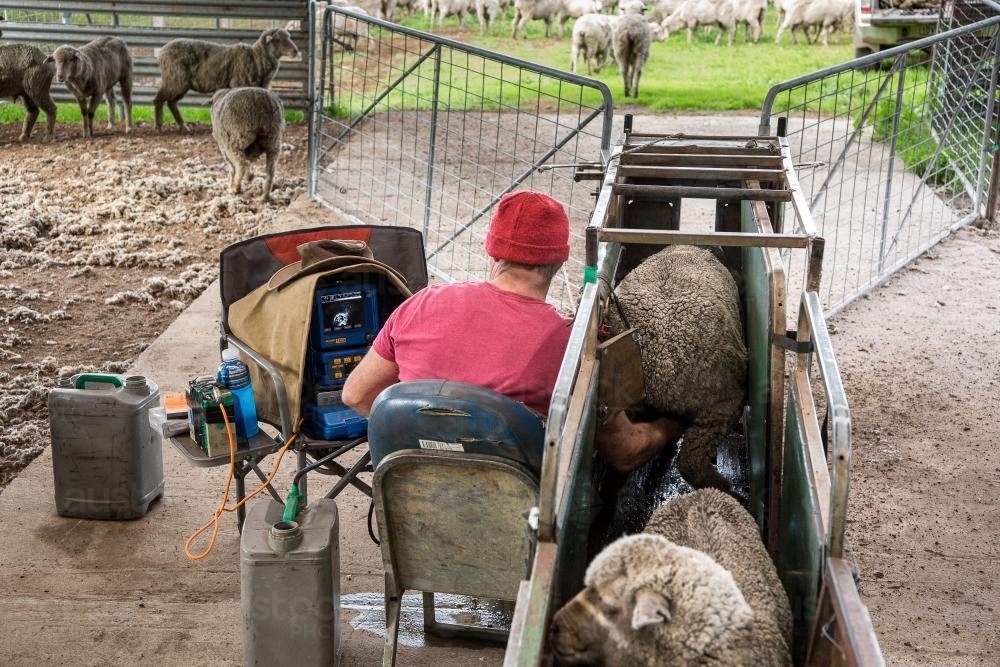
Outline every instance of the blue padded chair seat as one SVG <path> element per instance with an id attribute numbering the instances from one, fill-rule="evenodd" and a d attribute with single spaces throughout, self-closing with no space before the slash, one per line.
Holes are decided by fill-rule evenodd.
<path id="1" fill-rule="evenodd" d="M 494 455 L 517 461 L 536 474 L 540 472 L 544 443 L 544 429 L 541 419 L 524 405 L 500 393 L 481 387 L 457 382 L 437 380 L 421 380 L 395 384 L 382 391 L 374 402 L 369 416 L 368 437 L 373 466 L 377 467 L 382 458 L 395 451 L 406 449 L 445 450 Z"/>

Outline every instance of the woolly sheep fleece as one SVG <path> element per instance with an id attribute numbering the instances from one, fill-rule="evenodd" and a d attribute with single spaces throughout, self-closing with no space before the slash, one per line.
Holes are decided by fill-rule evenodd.
<path id="1" fill-rule="evenodd" d="M 0 98 L 13 97 L 22 99 L 26 108 L 26 114 L 18 141 L 24 142 L 29 140 L 35 123 L 41 110 L 46 113 L 46 128 L 44 140 L 49 141 L 53 140 L 57 108 L 50 95 L 50 86 L 55 73 L 55 67 L 46 61 L 46 55 L 37 47 L 25 44 L 0 44 Z"/>
<path id="2" fill-rule="evenodd" d="M 273 28 L 264 31 L 253 45 L 240 44 L 224 45 L 202 40 L 181 38 L 169 41 L 159 52 L 158 61 L 161 77 L 161 83 L 154 99 L 154 120 L 157 131 L 162 129 L 164 104 L 168 107 L 179 128 L 188 130 L 179 109 L 178 101 L 191 90 L 203 93 L 213 93 L 221 89 L 253 86 L 267 88 L 278 71 L 282 55 L 296 59 L 300 54 L 288 31 L 280 28 Z"/>
<path id="3" fill-rule="evenodd" d="M 627 325 L 614 305 L 609 308 L 608 323 L 616 328 L 636 327 L 641 350 L 647 405 L 657 411 L 677 418 L 687 425 L 677 460 L 678 472 L 695 488 L 710 486 L 726 491 L 731 491 L 731 483 L 714 468 L 713 461 L 719 442 L 736 427 L 745 401 L 747 356 L 743 335 L 737 286 L 729 272 L 710 249 L 692 246 L 668 246 L 645 260 L 623 278 L 614 291 Z"/>
<path id="4" fill-rule="evenodd" d="M 603 550 L 588 567 L 584 589 L 555 614 L 549 643 L 557 664 L 615 667 L 749 666 L 790 666 L 791 614 L 787 596 L 749 514 L 733 498 L 712 488 L 690 493 L 655 511 L 643 534 L 620 538 Z"/>
<path id="5" fill-rule="evenodd" d="M 268 202 L 274 178 L 284 129 L 284 116 L 282 103 L 277 94 L 263 88 L 245 87 L 230 90 L 224 89 L 216 92 L 213 97 L 212 114 L 212 133 L 229 167 L 230 177 L 229 193 L 236 194 L 240 193 L 244 177 L 250 175 L 249 162 L 264 154 L 266 158 L 265 179 L 261 199 Z"/>

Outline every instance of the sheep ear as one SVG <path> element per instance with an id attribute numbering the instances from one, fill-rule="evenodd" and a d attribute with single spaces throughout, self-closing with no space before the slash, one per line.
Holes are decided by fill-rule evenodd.
<path id="1" fill-rule="evenodd" d="M 663 623 L 671 620 L 670 604 L 668 599 L 661 594 L 651 590 L 642 590 L 636 593 L 636 600 L 632 618 L 632 630 L 638 630 L 647 626 Z"/>
<path id="2" fill-rule="evenodd" d="M 54 55 L 50 54 L 49 53 L 44 60 L 45 63 L 53 63 L 55 62 Z"/>

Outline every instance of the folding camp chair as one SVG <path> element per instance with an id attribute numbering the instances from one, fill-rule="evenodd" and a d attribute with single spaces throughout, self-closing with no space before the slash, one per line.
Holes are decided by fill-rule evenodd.
<path id="1" fill-rule="evenodd" d="M 534 550 L 534 534 L 529 525 L 530 511 L 538 504 L 539 478 L 545 432 L 539 418 L 525 406 L 491 390 L 455 382 L 415 381 L 392 385 L 377 397 L 369 417 L 369 447 L 374 464 L 373 495 L 384 564 L 386 631 L 383 666 L 394 666 L 403 592 L 408 589 L 423 592 L 424 632 L 505 641 L 506 629 L 438 622 L 435 617 L 434 592 L 515 601 L 519 584 L 528 577 Z"/>
<path id="2" fill-rule="evenodd" d="M 323 240 L 364 241 L 377 261 L 393 269 L 392 281 L 380 280 L 378 290 L 382 321 L 407 295 L 426 286 L 428 279 L 422 236 L 418 230 L 402 227 L 370 225 L 326 226 L 267 234 L 230 245 L 220 253 L 220 283 L 222 307 L 220 348 L 235 347 L 249 363 L 260 420 L 277 428 L 277 442 L 286 442 L 298 429 L 302 403 L 303 377 L 310 366 L 309 352 L 304 336 L 308 335 L 314 306 L 311 288 L 300 292 L 300 296 L 282 301 L 285 287 L 275 288 L 268 284 L 277 271 L 302 260 L 298 249 L 304 243 Z M 298 438 L 296 446 L 300 475 L 314 468 L 341 476 L 341 480 L 326 496 L 333 497 L 349 483 L 371 496 L 371 488 L 355 477 L 369 462 L 367 453 L 348 470 L 335 460 L 366 441 L 363 432 L 360 437 L 329 441 Z M 370 274 L 380 267 L 363 262 L 357 267 L 356 274 Z M 254 303 L 252 317 L 246 316 L 247 302 Z M 289 330 L 297 333 L 287 338 L 274 334 Z M 305 496 L 305 479 L 297 478 L 301 491 Z M 356 270 L 348 268 L 337 276 L 351 274 Z M 396 287 L 400 281 L 405 282 L 405 291 Z"/>

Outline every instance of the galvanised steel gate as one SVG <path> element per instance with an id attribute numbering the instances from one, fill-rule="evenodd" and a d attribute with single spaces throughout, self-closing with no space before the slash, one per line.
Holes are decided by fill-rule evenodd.
<path id="1" fill-rule="evenodd" d="M 783 133 L 788 137 L 801 189 L 809 203 L 820 235 L 826 239 L 824 269 L 820 294 L 828 317 L 877 285 L 959 227 L 992 214 L 997 133 L 998 34 L 1000 7 L 991 2 L 952 2 L 944 5 L 937 35 L 795 79 L 770 89 L 762 107 L 760 135 Z M 793 293 L 801 283 L 801 267 L 791 266 L 789 288 Z M 797 295 L 790 293 L 788 303 L 798 303 Z"/>
<path id="2" fill-rule="evenodd" d="M 546 192 L 566 204 L 571 220 L 571 257 L 550 289 L 550 300 L 568 315 L 574 310 L 583 271 L 584 231 L 594 207 L 594 183 L 573 180 L 579 162 L 592 164 L 599 175 L 602 153 L 610 148 L 612 105 L 609 89 L 599 82 L 512 58 L 333 6 L 321 9 L 314 3 L 311 42 L 319 55 L 311 60 L 310 85 L 314 100 L 310 132 L 309 193 L 321 202 L 363 222 L 402 225 L 419 229 L 424 233 L 429 270 L 438 281 L 454 281 L 486 277 L 487 263 L 483 245 L 492 207 L 506 191 L 529 188 Z"/>

